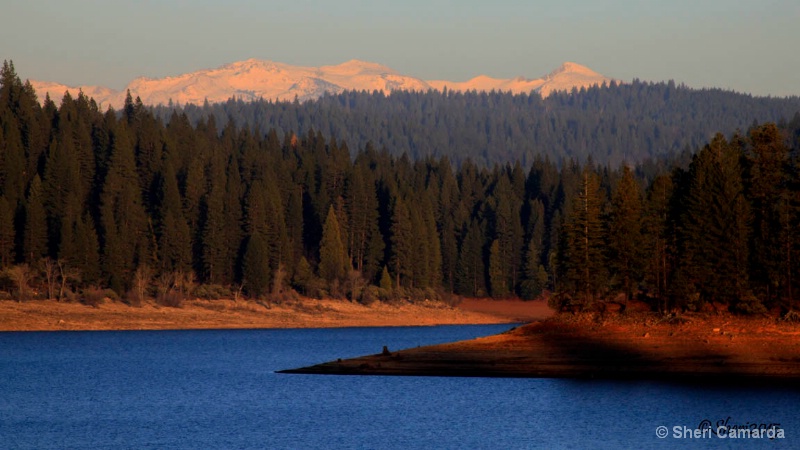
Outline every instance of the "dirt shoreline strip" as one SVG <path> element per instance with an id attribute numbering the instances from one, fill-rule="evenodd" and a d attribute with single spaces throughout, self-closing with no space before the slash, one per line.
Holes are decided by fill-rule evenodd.
<path id="1" fill-rule="evenodd" d="M 12 301 L 0 301 L 0 331 L 127 330 L 272 328 L 303 328 L 440 325 L 514 323 L 535 320 L 553 314 L 543 302 L 476 300 L 465 301 L 463 307 L 453 307 L 437 301 L 381 303 L 376 302 L 368 306 L 343 300 L 320 300 L 304 298 L 280 303 L 224 300 L 188 300 L 178 309 L 146 303 L 140 307 L 132 307 L 122 303 L 107 301 L 96 308 L 77 303 L 64 303 L 38 300 L 19 303 Z"/>
<path id="2" fill-rule="evenodd" d="M 729 316 L 692 316 L 672 323 L 647 313 L 636 318 L 614 319 L 600 319 L 596 316 L 562 316 L 519 327 L 503 334 L 467 341 L 396 351 L 325 363 L 309 367 L 286 370 L 281 373 L 369 375 L 398 375 L 553 378 L 651 380 L 686 382 L 780 384 L 800 388 L 800 325 L 779 323 L 772 319 L 745 319 Z"/>

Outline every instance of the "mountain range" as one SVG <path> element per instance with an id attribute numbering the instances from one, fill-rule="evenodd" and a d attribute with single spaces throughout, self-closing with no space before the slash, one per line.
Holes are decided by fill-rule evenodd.
<path id="1" fill-rule="evenodd" d="M 97 86 L 68 86 L 54 82 L 29 80 L 42 100 L 47 92 L 56 102 L 68 91 L 74 97 L 81 90 L 101 106 L 121 107 L 128 91 L 147 105 L 167 105 L 170 101 L 179 104 L 196 104 L 225 102 L 232 97 L 246 101 L 261 99 L 291 101 L 296 98 L 300 101 L 313 100 L 327 93 L 337 94 L 346 90 L 390 92 L 396 90 L 419 91 L 436 90 L 475 91 L 537 92 L 544 97 L 555 91 L 562 91 L 608 83 L 611 79 L 576 63 L 566 62 L 547 75 L 532 80 L 521 77 L 509 79 L 494 78 L 482 75 L 463 82 L 440 80 L 427 81 L 400 73 L 386 66 L 375 63 L 353 60 L 338 65 L 315 67 L 306 67 L 256 59 L 249 59 L 218 67 L 166 78 L 136 78 L 121 91 Z"/>

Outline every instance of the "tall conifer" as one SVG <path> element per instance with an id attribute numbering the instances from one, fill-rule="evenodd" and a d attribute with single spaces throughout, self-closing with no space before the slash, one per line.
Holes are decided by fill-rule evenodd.
<path id="1" fill-rule="evenodd" d="M 320 277 L 329 282 L 336 280 L 343 280 L 347 273 L 346 253 L 342 242 L 339 224 L 332 206 L 329 209 L 323 228 L 322 239 L 320 243 L 320 254 L 319 273 Z"/>
<path id="2" fill-rule="evenodd" d="M 411 215 L 404 201 L 399 197 L 395 199 L 391 221 L 391 232 L 390 263 L 395 276 L 395 287 L 398 289 L 403 281 L 411 282 L 413 279 L 413 266 L 414 262 L 412 261 L 414 245 Z"/>
<path id="3" fill-rule="evenodd" d="M 564 287 L 570 290 L 577 300 L 585 306 L 595 301 L 606 280 L 607 265 L 604 253 L 606 245 L 602 219 L 602 212 L 604 197 L 600 189 L 599 178 L 591 165 L 586 165 L 580 176 L 580 188 L 572 202 L 572 214 L 566 218 L 566 245 L 564 257 L 565 271 Z"/>
<path id="4" fill-rule="evenodd" d="M 267 293 L 271 282 L 270 275 L 270 266 L 268 254 L 268 247 L 263 237 L 258 232 L 249 237 L 244 256 L 243 265 L 243 283 L 249 295 L 257 298 Z"/>
<path id="5" fill-rule="evenodd" d="M 626 296 L 626 301 L 630 299 L 642 274 L 644 264 L 643 241 L 642 190 L 629 167 L 624 165 L 621 178 L 612 194 L 611 207 L 608 229 L 608 240 L 609 260 L 615 287 L 620 287 Z"/>
<path id="6" fill-rule="evenodd" d="M 47 230 L 46 215 L 43 203 L 42 181 L 37 174 L 31 183 L 25 205 L 25 222 L 23 252 L 24 256 L 24 260 L 28 263 L 35 263 L 47 254 Z"/>
<path id="7" fill-rule="evenodd" d="M 5 196 L 0 196 L 0 267 L 6 267 L 13 263 L 14 259 L 14 241 L 15 237 L 14 220 L 14 212 Z"/>

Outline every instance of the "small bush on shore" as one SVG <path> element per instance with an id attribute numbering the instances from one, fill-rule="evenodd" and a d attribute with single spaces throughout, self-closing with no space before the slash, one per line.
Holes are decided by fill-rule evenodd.
<path id="1" fill-rule="evenodd" d="M 210 300 L 216 300 L 233 297 L 233 294 L 230 288 L 216 284 L 204 284 L 197 287 L 194 291 L 194 295 L 198 298 Z"/>
<path id="2" fill-rule="evenodd" d="M 123 299 L 124 302 L 130 306 L 135 307 L 141 307 L 146 298 L 141 297 L 136 290 L 131 290 L 126 293 Z"/>
<path id="3" fill-rule="evenodd" d="M 157 298 L 157 303 L 162 306 L 170 307 L 175 308 L 179 308 L 183 305 L 184 297 L 182 293 L 176 290 L 170 290 L 160 294 Z"/>
<path id="4" fill-rule="evenodd" d="M 357 301 L 363 305 L 368 306 L 378 301 L 380 293 L 380 288 L 371 285 L 366 287 L 362 290 L 361 294 Z"/>
<path id="5" fill-rule="evenodd" d="M 88 306 L 97 307 L 103 303 L 107 297 L 106 292 L 111 290 L 107 290 L 91 287 L 83 290 L 80 297 L 80 302 Z"/>
<path id="6" fill-rule="evenodd" d="M 745 314 L 763 314 L 767 312 L 767 311 L 762 302 L 751 293 L 748 292 L 741 297 L 736 303 L 733 308 L 735 312 Z"/>

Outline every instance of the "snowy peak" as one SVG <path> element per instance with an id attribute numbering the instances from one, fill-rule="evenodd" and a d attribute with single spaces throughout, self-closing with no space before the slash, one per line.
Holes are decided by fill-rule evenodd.
<path id="1" fill-rule="evenodd" d="M 321 72 L 325 73 L 343 75 L 355 75 L 378 74 L 398 74 L 395 70 L 381 64 L 362 61 L 355 59 L 336 65 L 328 66 L 323 66 L 319 68 Z"/>
<path id="2" fill-rule="evenodd" d="M 530 79 L 519 77 L 508 79 L 498 79 L 482 75 L 464 82 L 436 81 L 429 81 L 430 86 L 440 90 L 445 88 L 460 91 L 468 91 L 472 90 L 481 91 L 497 91 L 517 93 L 527 93 L 534 91 L 545 97 L 556 91 L 570 91 L 574 88 L 578 89 L 609 83 L 612 79 L 604 76 L 584 66 L 570 62 L 566 62 L 542 78 Z"/>
<path id="3" fill-rule="evenodd" d="M 601 77 L 603 76 L 587 67 L 581 65 L 576 63 L 570 62 L 565 62 L 556 69 L 546 76 L 546 78 L 553 78 L 563 74 L 577 74 L 582 76 L 593 77 Z"/>
<path id="4" fill-rule="evenodd" d="M 580 89 L 611 82 L 613 80 L 598 73 L 582 65 L 571 62 L 565 62 L 560 66 L 545 77 L 544 77 L 542 86 L 537 90 L 544 98 L 555 91 L 570 91 L 574 88 Z"/>
<path id="5" fill-rule="evenodd" d="M 250 101 L 261 99 L 290 101 L 296 98 L 301 101 L 317 99 L 327 93 L 336 94 L 346 90 L 391 92 L 395 90 L 420 91 L 449 89 L 459 91 L 499 91 L 517 93 L 539 92 L 544 97 L 557 90 L 567 90 L 607 83 L 610 79 L 576 63 L 566 62 L 546 76 L 536 79 L 516 78 L 502 79 L 481 75 L 464 82 L 438 81 L 427 81 L 404 75 L 384 65 L 354 59 L 340 64 L 317 67 L 299 66 L 252 58 L 186 74 L 155 79 L 144 77 L 136 78 L 124 89 L 119 91 L 93 86 L 71 87 L 55 83 L 30 80 L 42 100 L 47 92 L 56 102 L 67 90 L 75 97 L 80 89 L 102 107 L 111 106 L 118 109 L 123 105 L 126 92 L 130 91 L 133 97 L 140 97 L 143 103 L 153 105 L 173 103 L 184 104 L 197 104 L 221 102 L 234 98 Z"/>

